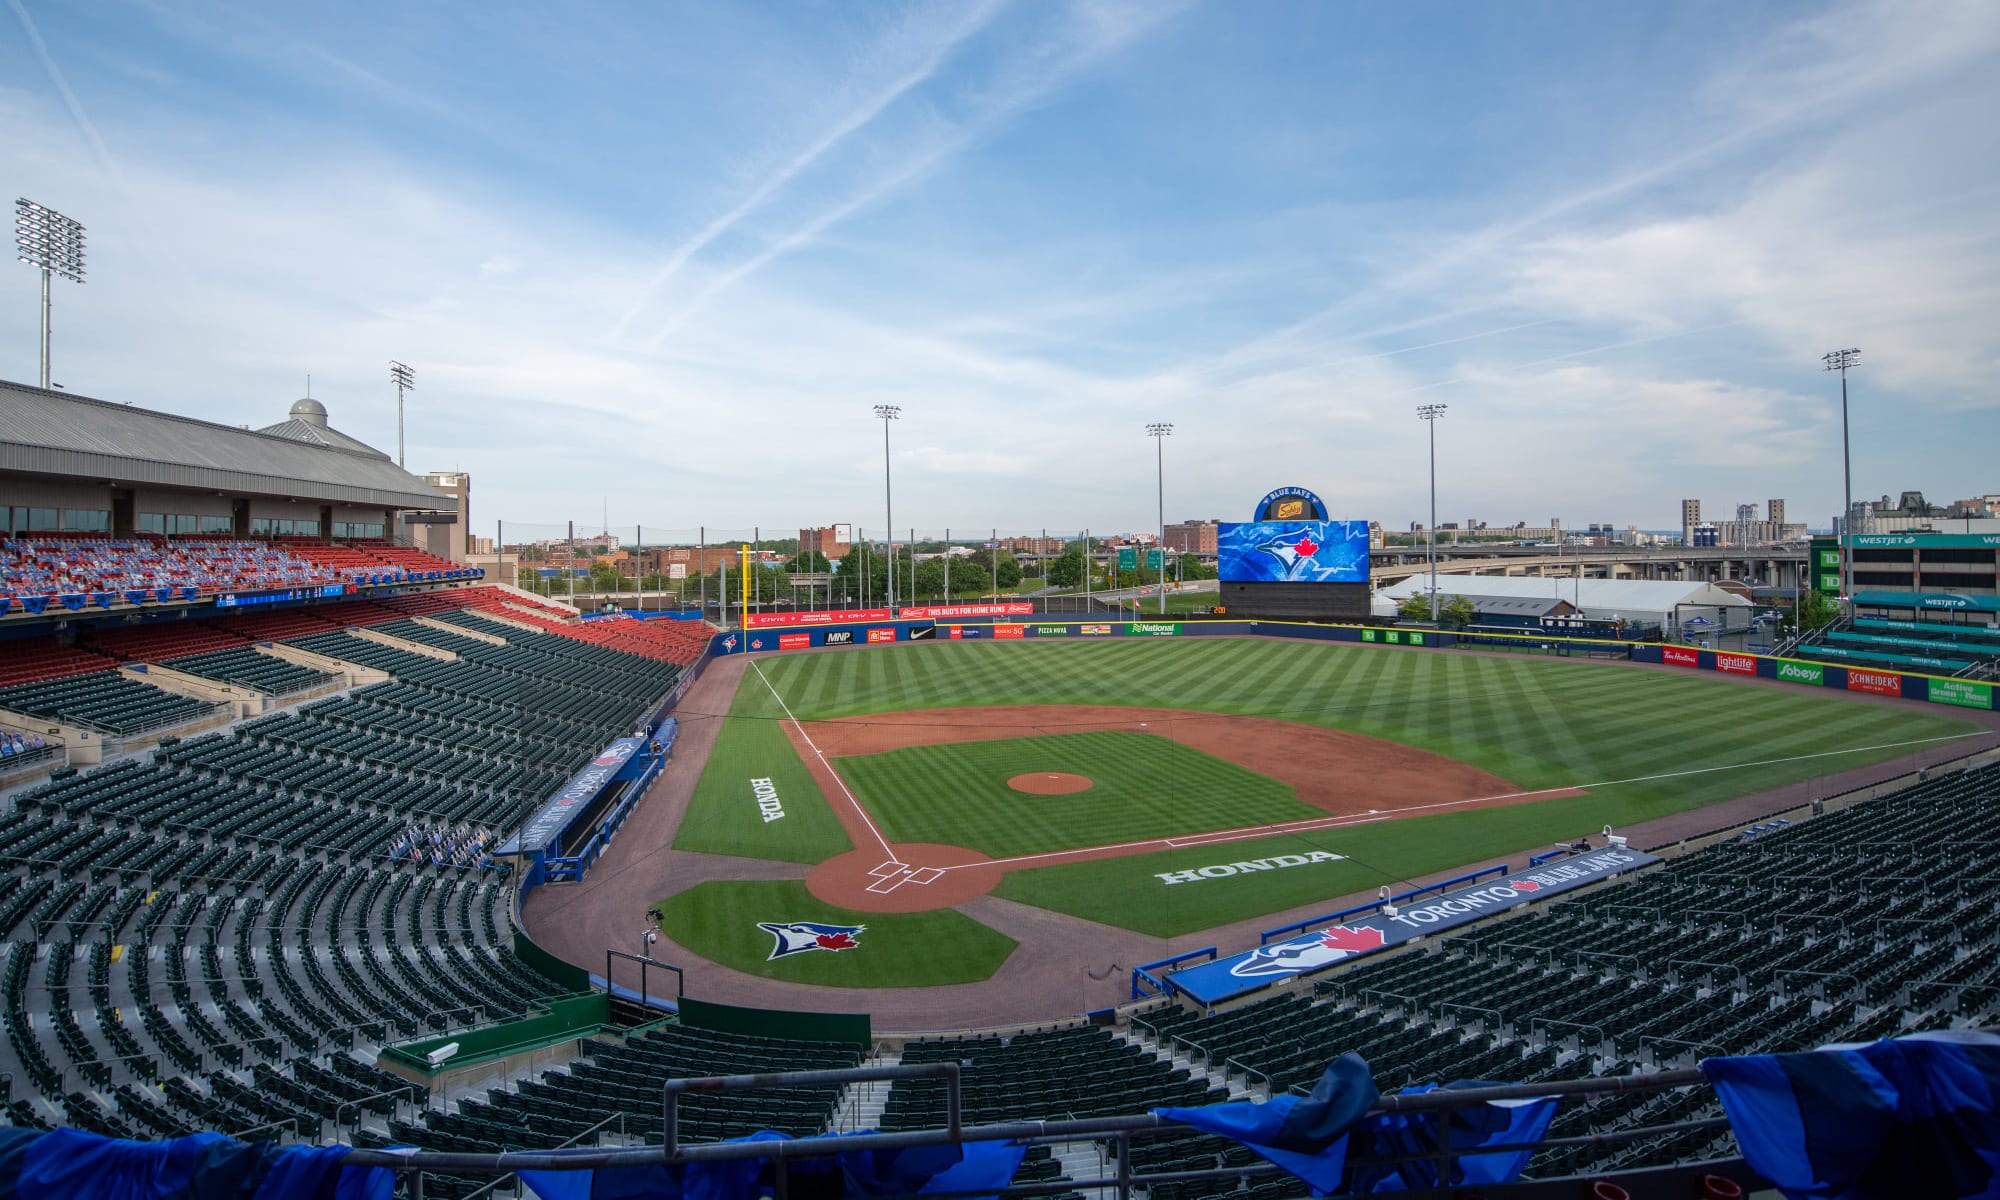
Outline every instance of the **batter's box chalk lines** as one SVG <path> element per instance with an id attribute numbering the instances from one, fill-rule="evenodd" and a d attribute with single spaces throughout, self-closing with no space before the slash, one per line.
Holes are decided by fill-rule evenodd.
<path id="1" fill-rule="evenodd" d="M 914 871 L 909 877 L 907 882 L 917 885 L 927 885 L 942 877 L 944 873 L 941 869 L 934 867 L 928 867 Z"/>
<path id="2" fill-rule="evenodd" d="M 893 860 L 888 860 L 871 869 L 866 873 L 873 878 L 882 878 L 909 870 L 906 864 Z"/>
<path id="3" fill-rule="evenodd" d="M 911 871 L 905 866 L 894 873 L 879 879 L 864 890 L 868 892 L 878 894 L 889 894 L 905 883 L 910 881 Z"/>

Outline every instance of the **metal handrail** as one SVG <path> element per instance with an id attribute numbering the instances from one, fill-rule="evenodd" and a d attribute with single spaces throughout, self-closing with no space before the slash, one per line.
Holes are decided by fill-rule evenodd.
<path id="1" fill-rule="evenodd" d="M 954 1140 L 961 1136 L 961 1066 L 953 1062 L 932 1063 L 696 1078 L 668 1079 L 662 1087 L 664 1149 L 669 1158 L 685 1157 L 688 1148 L 682 1146 L 678 1137 L 678 1099 L 683 1092 L 708 1093 L 791 1087 L 807 1087 L 858 1082 L 941 1077 L 946 1080 L 946 1134 Z M 871 1139 L 864 1136 L 842 1140 L 852 1149 L 866 1148 L 858 1144 Z"/>
<path id="2" fill-rule="evenodd" d="M 762 1158 L 779 1161 L 939 1143 L 1014 1140 L 1042 1143 L 1184 1128 L 1180 1122 L 1151 1114 L 1065 1120 L 1030 1120 L 958 1128 L 777 1141 L 680 1144 L 606 1150 L 505 1152 L 497 1154 L 427 1151 L 349 1150 L 342 1164 L 359 1167 L 387 1167 L 399 1173 L 593 1169 Z M 1500 1100 L 1597 1096 L 1658 1091 L 1707 1082 L 1703 1072 L 1693 1068 L 1653 1073 L 1381 1096 L 1375 1111 L 1398 1112 L 1442 1111 Z M 809 1076 L 866 1073 L 879 1078 L 916 1078 L 956 1064 L 915 1064 L 892 1067 L 668 1081 L 668 1096 L 679 1083 L 683 1091 L 738 1090 L 766 1078 L 775 1086 L 809 1086 Z M 1725 1118 L 1549 1140 L 1536 1146 L 1599 1145 L 1665 1132 L 1723 1127 Z M 1116 1181 L 1073 1181 L 1006 1189 L 1009 1194 L 1055 1194 L 1061 1191 L 1115 1186 Z M 1264 1168 L 1248 1165 L 1217 1170 L 1213 1174 L 1133 1176 L 1130 1182 L 1253 1174 Z M 1481 1147 L 1480 1153 L 1512 1152 L 1529 1146 Z M 718 1087 L 728 1080 L 742 1081 L 732 1088 Z"/>
<path id="3" fill-rule="evenodd" d="M 245 1140 L 248 1135 L 269 1129 L 281 1129 L 288 1128 L 295 1140 L 299 1137 L 298 1118 L 292 1117 L 269 1122 L 232 1133 L 224 1134 L 229 1138 L 239 1141 Z"/>
<path id="4" fill-rule="evenodd" d="M 334 1115 L 332 1119 L 337 1130 L 348 1123 L 342 1119 L 341 1114 L 348 1108 L 361 1106 L 375 1100 L 387 1098 L 392 1100 L 392 1114 L 396 1103 L 407 1103 L 414 1105 L 418 1102 L 412 1094 L 424 1091 L 420 1085 L 412 1083 L 405 1087 L 381 1092 L 346 1101 L 336 1105 Z M 353 1123 L 357 1128 L 361 1119 L 358 1111 Z"/>

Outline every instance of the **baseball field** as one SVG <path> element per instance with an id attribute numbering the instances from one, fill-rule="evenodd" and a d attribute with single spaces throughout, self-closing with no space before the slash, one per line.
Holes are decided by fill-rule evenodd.
<path id="1" fill-rule="evenodd" d="M 1164 938 L 1310 905 L 1474 862 L 1901 757 L 1986 732 L 1986 726 L 1908 705 L 1865 703 L 1835 693 L 1621 664 L 1269 639 L 1212 639 L 929 643 L 756 657 L 744 673 L 674 840 L 674 849 L 798 865 L 801 878 L 759 884 L 713 883 L 678 891 L 655 908 L 668 935 L 717 962 L 766 977 L 873 987 L 965 982 L 989 977 L 1015 946 L 958 909 L 985 895 Z M 769 927 L 799 921 L 854 933 L 786 934 Z M 833 938 L 819 954 L 810 936 Z"/>

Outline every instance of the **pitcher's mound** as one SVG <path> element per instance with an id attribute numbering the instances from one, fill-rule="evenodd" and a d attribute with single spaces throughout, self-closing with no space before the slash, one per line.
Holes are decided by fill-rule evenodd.
<path id="1" fill-rule="evenodd" d="M 1036 795 L 1061 795 L 1086 791 L 1095 785 L 1088 777 L 1067 773 L 1037 773 L 1018 774 L 1007 781 L 1009 788 L 1019 792 Z"/>

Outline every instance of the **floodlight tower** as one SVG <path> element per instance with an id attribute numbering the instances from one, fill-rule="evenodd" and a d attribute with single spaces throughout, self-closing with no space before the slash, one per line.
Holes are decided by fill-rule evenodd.
<path id="1" fill-rule="evenodd" d="M 1146 432 L 1156 440 L 1156 462 L 1159 510 L 1158 514 L 1159 524 L 1159 614 L 1165 616 L 1165 574 L 1166 552 L 1164 533 L 1163 447 L 1165 438 L 1171 435 L 1173 428 L 1172 423 L 1157 422 L 1146 425 Z"/>
<path id="2" fill-rule="evenodd" d="M 1858 348 L 1848 348 L 1826 353 L 1822 358 L 1825 371 L 1839 371 L 1841 379 L 1841 408 L 1843 451 L 1843 495 L 1844 505 L 1841 523 L 1841 538 L 1843 573 L 1843 592 L 1850 614 L 1853 610 L 1852 547 L 1851 529 L 1853 514 L 1851 491 L 1851 457 L 1849 449 L 1848 424 L 1847 373 L 1849 368 L 1857 365 L 1861 353 Z"/>
<path id="3" fill-rule="evenodd" d="M 84 283 L 85 229 L 80 223 L 54 210 L 22 198 L 16 198 L 16 242 L 18 259 L 41 271 L 40 348 L 40 387 L 51 388 L 51 278 L 56 274 L 80 285 Z"/>
<path id="4" fill-rule="evenodd" d="M 399 467 L 405 467 L 404 410 L 404 395 L 407 390 L 414 390 L 414 372 L 412 368 L 398 361 L 392 360 L 390 364 L 390 376 L 398 391 L 398 452 L 397 461 Z"/>
<path id="5" fill-rule="evenodd" d="M 1433 625 L 1441 628 L 1442 624 L 1438 610 L 1438 593 L 1436 563 L 1435 436 L 1435 422 L 1447 411 L 1447 404 L 1424 404 L 1417 408 L 1417 413 L 1427 424 L 1429 433 L 1430 487 L 1430 517 L 1427 527 L 1427 555 L 1430 579 L 1430 615 Z"/>
<path id="6" fill-rule="evenodd" d="M 896 557 L 893 551 L 893 520 L 892 487 L 890 471 L 890 422 L 900 417 L 900 406 L 882 404 L 874 406 L 874 415 L 883 421 L 885 474 L 885 506 L 888 556 L 887 593 L 887 605 L 893 617 L 895 606 L 894 578 Z"/>

